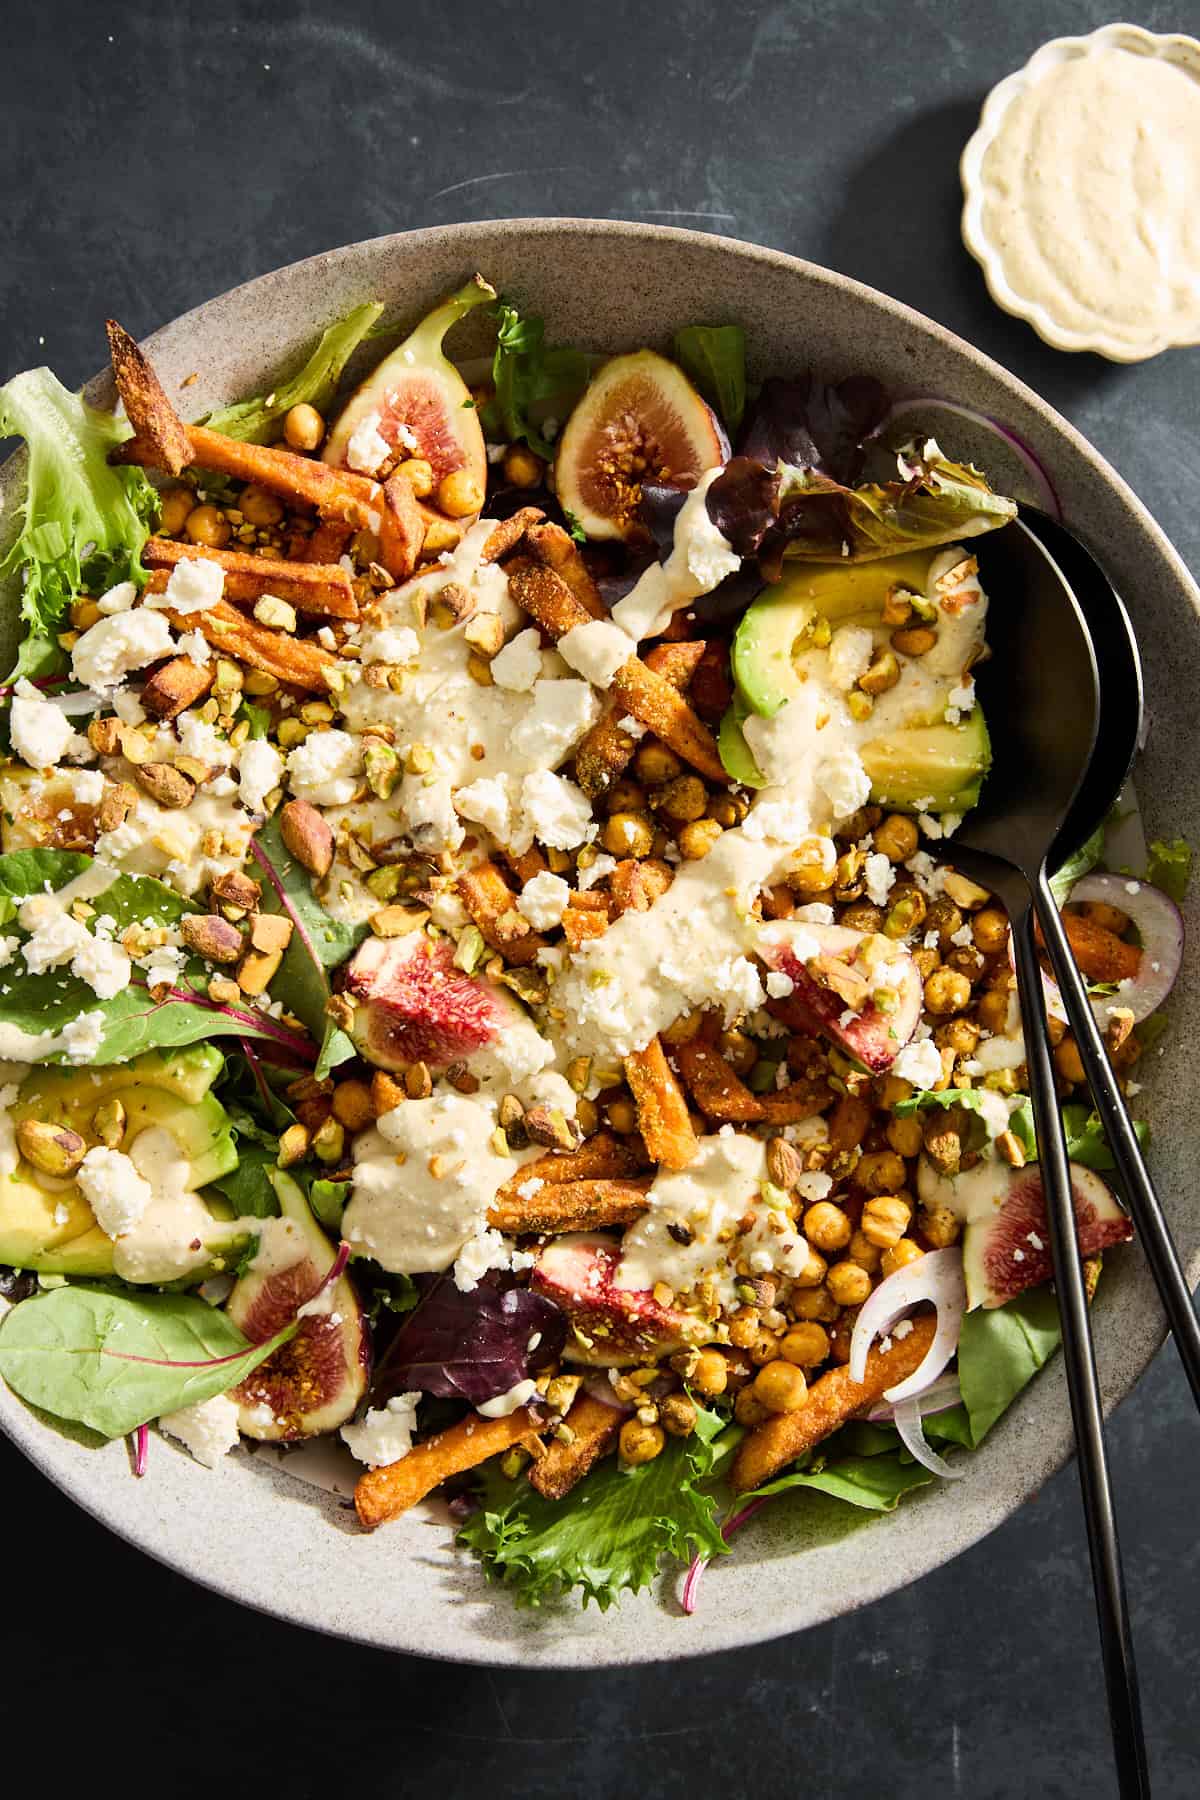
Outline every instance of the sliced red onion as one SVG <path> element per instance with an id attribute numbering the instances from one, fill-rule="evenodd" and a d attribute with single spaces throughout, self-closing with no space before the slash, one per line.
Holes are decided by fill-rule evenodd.
<path id="1" fill-rule="evenodd" d="M 849 1363 L 850 1378 L 859 1384 L 865 1379 L 868 1353 L 876 1338 L 886 1334 L 902 1316 L 921 1303 L 933 1303 L 937 1312 L 937 1324 L 930 1348 L 914 1373 L 885 1391 L 883 1398 L 894 1403 L 920 1393 L 943 1372 L 956 1350 L 966 1298 L 961 1249 L 952 1248 L 927 1252 L 885 1279 L 862 1305 L 852 1333 Z"/>
<path id="2" fill-rule="evenodd" d="M 146 1474 L 148 1451 L 148 1425 L 144 1423 L 137 1427 L 134 1435 L 134 1466 L 133 1470 L 135 1477 L 140 1478 Z"/>
<path id="3" fill-rule="evenodd" d="M 912 1396 L 895 1405 L 893 1421 L 905 1447 L 916 1460 L 936 1476 L 945 1479 L 959 1479 L 966 1473 L 966 1469 L 953 1467 L 935 1451 L 926 1440 L 922 1426 L 923 1409 L 921 1396 Z"/>
<path id="4" fill-rule="evenodd" d="M 1092 1006 L 1099 1024 L 1107 1027 L 1111 1008 L 1126 1008 L 1132 1012 L 1135 1024 L 1149 1017 L 1170 995 L 1181 968 L 1184 944 L 1184 923 L 1179 909 L 1166 893 L 1146 882 L 1108 873 L 1092 873 L 1079 880 L 1070 891 L 1067 904 L 1100 902 L 1117 908 L 1131 918 L 1140 936 L 1142 953 L 1138 975 L 1119 984 L 1116 995 L 1092 997 Z"/>
<path id="5" fill-rule="evenodd" d="M 922 1416 L 930 1416 L 952 1409 L 961 1403 L 961 1390 L 957 1372 L 949 1371 L 935 1379 L 918 1397 Z M 895 1409 L 892 1403 L 886 1400 L 880 1400 L 866 1413 L 868 1422 L 884 1424 L 893 1423 Z"/>
<path id="6" fill-rule="evenodd" d="M 696 1595 L 703 1572 L 710 1560 L 706 1557 L 696 1556 L 686 1573 L 681 1596 L 681 1606 L 685 1614 L 691 1615 L 695 1610 Z M 750 1501 L 727 1521 L 721 1528 L 721 1535 L 725 1541 L 767 1503 L 766 1497 Z"/>
<path id="7" fill-rule="evenodd" d="M 1016 455 L 1037 487 L 1045 510 L 1058 521 L 1063 519 L 1063 509 L 1053 480 L 1042 462 L 1028 444 L 1000 420 L 976 410 L 933 394 L 911 396 L 895 401 L 872 435 L 876 438 L 892 423 L 910 412 L 937 408 L 983 427 L 998 436 Z"/>

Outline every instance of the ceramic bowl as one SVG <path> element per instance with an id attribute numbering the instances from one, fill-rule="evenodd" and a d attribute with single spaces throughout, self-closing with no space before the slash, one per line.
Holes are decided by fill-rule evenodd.
<path id="1" fill-rule="evenodd" d="M 901 1587 L 977 1542 L 1021 1505 L 1069 1454 L 1070 1428 L 1062 1371 L 1052 1364 L 994 1431 L 962 1480 L 920 1490 L 890 1516 L 865 1515 L 806 1494 L 778 1499 L 738 1535 L 735 1554 L 708 1571 L 698 1613 L 681 1613 L 678 1576 L 602 1615 L 569 1600 L 538 1612 L 518 1611 L 504 1588 L 487 1586 L 471 1556 L 454 1550 L 447 1511 L 433 1503 L 368 1536 L 359 1531 L 343 1496 L 295 1480 L 264 1453 L 234 1452 L 218 1472 L 206 1471 L 170 1442 L 153 1437 L 148 1476 L 135 1481 L 123 1443 L 95 1449 L 61 1435 L 0 1388 L 0 1424 L 43 1473 L 106 1525 L 174 1569 L 236 1600 L 315 1629 L 426 1656 L 506 1665 L 591 1667 L 678 1658 L 760 1641 L 832 1618 Z M 1200 686 L 1200 595 L 1170 544 L 1126 485 L 1070 425 L 1003 369 L 936 325 L 863 285 L 773 251 L 688 232 L 614 222 L 529 220 L 470 224 L 387 237 L 334 251 L 262 277 L 163 327 L 147 344 L 167 388 L 183 397 L 192 414 L 262 388 L 296 361 L 322 327 L 357 303 L 379 296 L 396 324 L 409 323 L 476 269 L 547 318 L 554 339 L 606 351 L 668 345 L 674 328 L 695 319 L 744 325 L 754 375 L 817 366 L 832 375 L 868 371 L 900 391 L 940 394 L 1007 422 L 1052 472 L 1068 519 L 1105 559 L 1140 628 L 1152 719 L 1141 784 L 1151 830 L 1200 836 L 1200 770 L 1192 701 Z M 1168 1121 L 1200 1116 L 1200 974 L 1192 947 L 1174 1005 L 1168 1055 L 1145 1077 L 1159 1180 L 1191 1279 L 1200 1275 L 1200 1205 L 1187 1133 L 1171 1132 Z M 1163 1337 L 1151 1281 L 1136 1247 L 1110 1257 L 1095 1314 L 1103 1390 L 1110 1406 L 1131 1390 Z M 941 419 L 943 442 L 986 463 L 997 485 L 1031 499 L 1021 467 L 996 444 Z M 21 473 L 16 459 L 0 471 L 0 499 L 7 514 Z M 465 326 L 455 350 L 468 357 L 485 347 Z"/>

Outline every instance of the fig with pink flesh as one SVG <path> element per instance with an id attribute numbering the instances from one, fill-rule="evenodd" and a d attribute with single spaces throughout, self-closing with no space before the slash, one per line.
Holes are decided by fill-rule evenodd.
<path id="1" fill-rule="evenodd" d="M 769 1001 L 770 1012 L 794 1030 L 824 1035 L 870 1073 L 885 1073 L 911 1038 L 921 1015 L 923 992 L 921 978 L 912 957 L 887 938 L 871 943 L 873 935 L 835 926 L 776 923 L 763 932 L 756 950 L 767 967 L 794 982 L 792 994 Z M 873 948 L 880 951 L 880 960 L 872 960 Z"/>
<path id="2" fill-rule="evenodd" d="M 277 1172 L 272 1178 L 283 1215 L 295 1228 L 298 1257 L 277 1267 L 272 1256 L 261 1274 L 251 1269 L 238 1279 L 225 1309 L 252 1344 L 264 1341 L 301 1313 L 295 1334 L 251 1373 L 230 1395 L 239 1404 L 238 1430 L 254 1439 L 290 1441 L 333 1431 L 352 1416 L 367 1388 L 370 1362 L 369 1339 L 353 1282 L 343 1273 L 320 1295 L 309 1315 L 301 1310 L 318 1291 L 335 1263 L 335 1251 L 313 1217 L 302 1191 L 289 1176 Z"/>
<path id="3" fill-rule="evenodd" d="M 637 1364 L 707 1340 L 712 1332 L 702 1321 L 678 1309 L 661 1305 L 650 1291 L 622 1289 L 615 1284 L 621 1257 L 620 1246 L 600 1234 L 582 1233 L 559 1237 L 542 1250 L 531 1276 L 531 1284 L 565 1311 L 573 1328 L 563 1355 L 567 1360 L 601 1366 L 619 1367 Z"/>
<path id="4" fill-rule="evenodd" d="M 559 501 L 591 538 L 632 540 L 648 536 L 639 516 L 642 481 L 664 483 L 691 490 L 706 471 L 725 463 L 729 446 L 716 416 L 677 365 L 648 349 L 610 359 L 599 369 L 567 420 L 555 462 L 555 487 Z"/>
<path id="5" fill-rule="evenodd" d="M 953 1179 L 939 1174 L 927 1157 L 920 1158 L 917 1190 L 925 1207 L 947 1206 L 968 1214 L 963 1237 L 963 1265 L 969 1310 L 1000 1307 L 1019 1293 L 1053 1279 L 1053 1267 L 1041 1177 L 1036 1163 L 1016 1170 L 995 1159 Z M 1080 1257 L 1085 1258 L 1133 1237 L 1132 1223 L 1105 1182 L 1093 1171 L 1072 1161 L 1070 1171 Z"/>
<path id="6" fill-rule="evenodd" d="M 355 1006 L 350 1032 L 362 1056 L 379 1068 L 397 1070 L 421 1062 L 433 1071 L 471 1060 L 513 1033 L 535 1031 L 531 1021 L 509 991 L 484 977 L 468 975 L 453 964 L 454 946 L 446 940 L 432 941 L 418 931 L 397 939 L 367 938 L 348 964 L 343 991 Z"/>
<path id="7" fill-rule="evenodd" d="M 487 464 L 483 433 L 468 387 L 441 347 L 450 327 L 476 306 L 495 298 L 495 290 L 478 276 L 428 315 L 410 336 L 379 365 L 357 390 L 332 426 L 323 453 L 325 463 L 347 467 L 351 441 L 359 427 L 372 420 L 379 436 L 403 457 L 424 459 L 432 466 L 434 487 L 448 474 L 462 469 L 477 478 L 481 495 L 486 484 Z"/>

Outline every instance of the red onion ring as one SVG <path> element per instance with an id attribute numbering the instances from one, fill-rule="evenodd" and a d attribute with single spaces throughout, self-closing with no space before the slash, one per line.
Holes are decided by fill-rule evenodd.
<path id="1" fill-rule="evenodd" d="M 1015 454 L 1037 487 L 1046 511 L 1060 522 L 1064 517 L 1062 505 L 1055 485 L 1048 471 L 1036 454 L 1011 428 L 992 416 L 933 394 L 920 394 L 896 400 L 872 435 L 875 439 L 893 422 L 908 413 L 932 407 L 938 408 L 981 426 L 997 435 Z"/>
<path id="2" fill-rule="evenodd" d="M 885 1279 L 871 1294 L 861 1308 L 852 1333 L 848 1368 L 851 1379 L 859 1384 L 865 1379 L 868 1353 L 876 1338 L 886 1334 L 907 1311 L 927 1301 L 936 1307 L 937 1321 L 933 1342 L 916 1371 L 884 1392 L 883 1398 L 893 1403 L 921 1394 L 943 1372 L 956 1350 L 966 1301 L 961 1249 L 931 1250 Z"/>
<path id="3" fill-rule="evenodd" d="M 922 1405 L 920 1396 L 911 1396 L 894 1407 L 893 1422 L 906 1448 L 915 1459 L 933 1474 L 943 1479 L 957 1479 L 965 1475 L 967 1469 L 953 1467 L 931 1447 L 925 1437 L 922 1426 Z"/>
<path id="4" fill-rule="evenodd" d="M 961 1403 L 961 1390 L 957 1372 L 948 1372 L 935 1379 L 919 1396 L 922 1417 L 929 1416 L 952 1409 Z M 889 1424 L 893 1422 L 895 1410 L 893 1404 L 885 1400 L 880 1400 L 865 1415 L 870 1423 Z"/>
<path id="5" fill-rule="evenodd" d="M 1067 904 L 1098 902 L 1115 907 L 1130 916 L 1141 938 L 1142 954 L 1138 975 L 1119 985 L 1116 995 L 1092 997 L 1092 1007 L 1100 1026 L 1108 1026 L 1111 1008 L 1126 1008 L 1132 1012 L 1135 1024 L 1149 1017 L 1169 997 L 1181 968 L 1185 935 L 1183 919 L 1178 907 L 1163 891 L 1146 882 L 1108 873 L 1084 875 L 1070 890 Z"/>

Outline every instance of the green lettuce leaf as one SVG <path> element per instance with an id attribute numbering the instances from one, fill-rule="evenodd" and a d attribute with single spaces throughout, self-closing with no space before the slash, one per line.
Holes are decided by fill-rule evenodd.
<path id="1" fill-rule="evenodd" d="M 553 445 L 543 434 L 542 423 L 552 410 L 562 420 L 586 385 L 589 369 L 587 355 L 575 349 L 546 347 L 544 319 L 535 315 L 523 317 L 512 302 L 502 295 L 493 310 L 498 323 L 493 363 L 495 398 L 480 409 L 481 422 L 487 438 L 509 442 L 523 440 L 539 455 L 549 460 L 554 454 Z"/>
<path id="2" fill-rule="evenodd" d="M 979 1308 L 964 1315 L 958 1349 L 958 1373 L 971 1445 L 978 1447 L 996 1422 L 1054 1353 L 1060 1341 L 1057 1303 L 1049 1287 L 1045 1286 L 1021 1294 L 998 1309 Z M 949 1413 L 925 1421 L 930 1436 L 935 1423 L 944 1437 L 955 1414 Z"/>
<path id="3" fill-rule="evenodd" d="M 534 1606 L 579 1587 L 584 1605 L 594 1600 L 603 1612 L 625 1592 L 637 1592 L 650 1584 L 665 1556 L 686 1562 L 694 1555 L 710 1557 L 727 1553 L 713 1496 L 701 1492 L 699 1484 L 712 1475 L 718 1456 L 715 1445 L 725 1427 L 718 1414 L 701 1410 L 694 1437 L 669 1439 L 657 1459 L 626 1471 L 610 1458 L 591 1472 L 565 1501 L 547 1501 L 525 1481 L 507 1481 L 493 1462 L 483 1467 L 483 1503 L 457 1536 L 482 1559 L 488 1576 L 512 1584 L 519 1605 Z"/>
<path id="4" fill-rule="evenodd" d="M 1099 1116 L 1083 1104 L 1073 1103 L 1061 1107 L 1068 1158 L 1100 1173 L 1115 1170 L 1116 1164 Z M 1031 1101 L 1026 1097 L 1010 1115 L 1009 1126 L 1022 1144 L 1027 1160 L 1037 1160 L 1038 1152 Z M 1150 1128 L 1146 1121 L 1133 1121 L 1138 1142 L 1144 1147 L 1149 1142 Z"/>
<path id="5" fill-rule="evenodd" d="M 892 1512 L 906 1493 L 934 1481 L 932 1473 L 903 1452 L 895 1450 L 890 1452 L 815 1459 L 810 1466 L 792 1471 L 759 1488 L 745 1499 L 762 1498 L 793 1489 L 808 1489 L 822 1492 L 862 1509 L 879 1512 Z"/>
<path id="6" fill-rule="evenodd" d="M 1102 861 L 1105 851 L 1106 830 L 1103 821 L 1077 850 L 1065 861 L 1051 878 L 1049 883 L 1054 899 L 1060 908 L 1064 905 L 1072 887 Z"/>
<path id="7" fill-rule="evenodd" d="M 66 390 L 49 369 L 37 368 L 20 373 L 0 388 L 0 437 L 13 434 L 26 440 L 29 461 L 26 496 L 20 509 L 20 529 L 0 560 L 0 579 L 21 574 L 20 616 L 28 631 L 14 675 L 50 674 L 66 666 L 55 635 L 62 626 L 72 599 L 82 591 L 99 591 L 124 579 L 144 582 L 140 554 L 158 510 L 158 494 L 140 468 L 111 468 L 106 459 L 109 451 L 130 434 L 126 423 L 89 405 L 81 395 Z"/>
<path id="8" fill-rule="evenodd" d="M 1150 884 L 1163 890 L 1178 905 L 1185 899 L 1190 877 L 1192 856 L 1191 846 L 1185 838 L 1178 837 L 1173 840 L 1156 839 L 1150 843 L 1146 879 Z"/>
<path id="9" fill-rule="evenodd" d="M 913 1094 L 896 1104 L 894 1110 L 897 1116 L 908 1117 L 919 1111 L 961 1107 L 967 1111 L 982 1111 L 982 1096 L 980 1090 L 949 1088 L 945 1090 L 915 1090 Z"/>
<path id="10" fill-rule="evenodd" d="M 731 437 L 737 433 L 743 417 L 746 399 L 745 338 L 741 327 L 732 325 L 715 327 L 695 325 L 684 328 L 674 338 L 674 356 L 705 399 L 715 408 Z"/>
<path id="11" fill-rule="evenodd" d="M 209 428 L 236 439 L 264 444 L 277 435 L 273 429 L 292 407 L 306 402 L 324 414 L 335 396 L 339 380 L 351 354 L 371 331 L 384 309 L 383 302 L 367 302 L 326 329 L 306 362 L 296 373 L 265 394 L 213 412 L 205 422 Z"/>

